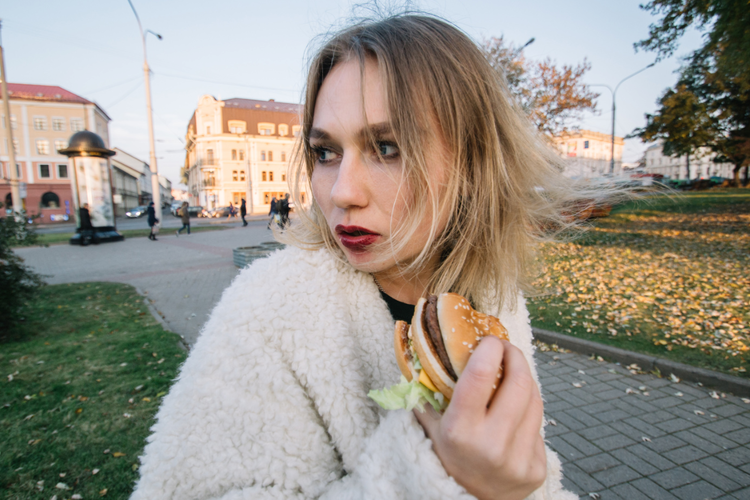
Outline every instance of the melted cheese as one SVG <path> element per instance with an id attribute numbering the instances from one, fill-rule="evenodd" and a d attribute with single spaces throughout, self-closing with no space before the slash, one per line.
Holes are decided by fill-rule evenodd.
<path id="1" fill-rule="evenodd" d="M 420 370 L 418 381 L 424 385 L 429 389 L 434 392 L 440 392 L 424 370 Z"/>

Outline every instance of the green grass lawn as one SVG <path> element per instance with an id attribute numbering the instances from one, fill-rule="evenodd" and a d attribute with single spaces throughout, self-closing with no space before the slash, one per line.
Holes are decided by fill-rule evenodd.
<path id="1" fill-rule="evenodd" d="M 38 234 L 37 240 L 37 244 L 42 245 L 67 244 L 75 232 L 68 233 L 52 233 Z M 146 237 L 151 233 L 149 228 L 122 230 L 117 231 L 126 238 Z M 213 225 L 211 226 L 191 226 L 191 233 L 199 232 L 228 229 L 228 227 L 219 225 Z M 173 234 L 171 230 L 162 228 L 161 233 L 166 234 Z"/>
<path id="2" fill-rule="evenodd" d="M 745 377 L 749 376 L 750 324 L 750 189 L 726 189 L 667 196 L 656 196 L 618 206 L 609 217 L 595 221 L 590 231 L 573 242 L 546 245 L 539 256 L 544 271 L 535 284 L 541 294 L 528 300 L 533 325 L 591 340 Z"/>
<path id="3" fill-rule="evenodd" d="M 168 389 L 186 355 L 179 345 L 179 336 L 164 330 L 148 311 L 143 298 L 129 285 L 105 283 L 83 283 L 45 286 L 37 299 L 25 307 L 20 334 L 0 336 L 0 443 L 0 489 L 6 492 L 4 498 L 49 500 L 54 494 L 62 500 L 77 494 L 84 498 L 128 498 L 137 477 L 138 460 L 161 399 Z"/>

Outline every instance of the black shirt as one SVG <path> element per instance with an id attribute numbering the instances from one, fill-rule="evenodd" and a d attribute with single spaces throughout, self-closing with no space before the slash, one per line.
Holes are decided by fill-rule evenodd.
<path id="1" fill-rule="evenodd" d="M 386 303 L 393 319 L 397 321 L 400 320 L 410 323 L 413 317 L 415 309 L 415 306 L 401 302 L 389 296 L 381 290 L 380 291 L 381 296 Z"/>

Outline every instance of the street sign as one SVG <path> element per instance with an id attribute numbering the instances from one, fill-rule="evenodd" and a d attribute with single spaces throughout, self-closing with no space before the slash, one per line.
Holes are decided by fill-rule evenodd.
<path id="1" fill-rule="evenodd" d="M 19 182 L 18 184 L 19 190 L 19 195 L 21 199 L 23 199 L 27 198 L 27 183 L 23 182 Z"/>

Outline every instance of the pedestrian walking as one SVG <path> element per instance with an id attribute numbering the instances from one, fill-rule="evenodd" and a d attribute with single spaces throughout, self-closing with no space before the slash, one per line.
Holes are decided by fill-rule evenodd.
<path id="1" fill-rule="evenodd" d="M 147 220 L 150 230 L 149 239 L 153 241 L 157 241 L 156 234 L 157 236 L 159 228 L 158 226 L 159 220 L 155 214 L 154 202 L 150 202 L 147 211 Z"/>
<path id="2" fill-rule="evenodd" d="M 289 199 L 290 195 L 287 192 L 284 197 L 278 203 L 278 210 L 281 220 L 280 227 L 284 228 L 288 225 L 289 221 L 289 216 L 290 210 Z"/>
<path id="3" fill-rule="evenodd" d="M 272 223 L 276 223 L 279 224 L 278 215 L 278 205 L 277 198 L 273 195 L 270 205 L 270 209 L 269 214 L 270 218 L 266 228 L 270 229 Z"/>
<path id="4" fill-rule="evenodd" d="M 227 219 L 229 219 L 235 216 L 235 209 L 232 203 L 233 202 L 229 202 L 229 211 Z"/>
<path id="5" fill-rule="evenodd" d="M 243 223 L 243 227 L 248 225 L 248 224 L 245 219 L 247 212 L 245 199 L 243 198 L 241 202 L 240 212 Z"/>
<path id="6" fill-rule="evenodd" d="M 279 236 L 288 246 L 244 268 L 223 294 L 160 408 L 140 461 L 140 477 L 130 500 L 185 498 L 341 499 L 346 498 L 496 499 L 575 500 L 577 496 L 563 489 L 560 459 L 544 442 L 544 412 L 524 291 L 532 280 L 536 245 L 553 238 L 549 226 L 561 231 L 573 228 L 568 207 L 596 192 L 563 176 L 558 154 L 535 132 L 505 84 L 474 41 L 447 21 L 423 15 L 403 14 L 357 23 L 330 36 L 311 59 L 301 120 L 300 160 L 290 178 L 309 182 L 313 201 L 294 225 Z M 476 342 L 464 343 L 473 353 L 461 373 L 415 373 L 447 358 L 448 332 L 439 332 L 443 317 L 475 316 L 471 304 L 499 318 L 509 333 L 510 342 L 476 331 Z M 428 316 L 415 318 L 411 332 L 422 340 L 428 324 L 439 329 L 418 361 L 410 350 L 410 383 L 402 374 L 407 356 L 395 360 L 394 320 L 408 321 L 426 307 Z M 451 291 L 462 294 L 461 301 L 447 311 L 435 304 L 434 295 Z M 368 398 L 368 391 L 392 386 L 387 411 Z M 439 381 L 453 390 L 449 402 L 429 388 Z M 395 338 L 400 346 L 407 337 L 400 327 Z M 479 319 L 487 332 L 495 320 Z"/>
<path id="7" fill-rule="evenodd" d="M 180 213 L 182 225 L 180 229 L 176 231 L 176 235 L 179 237 L 181 231 L 187 228 L 187 232 L 188 236 L 191 232 L 190 225 L 189 209 L 189 205 L 187 201 L 185 201 L 180 209 Z"/>

